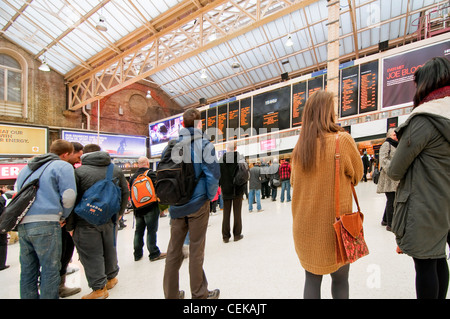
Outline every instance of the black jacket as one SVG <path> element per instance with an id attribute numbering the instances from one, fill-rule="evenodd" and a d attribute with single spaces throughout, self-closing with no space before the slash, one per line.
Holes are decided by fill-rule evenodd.
<path id="1" fill-rule="evenodd" d="M 229 200 L 243 195 L 246 187 L 246 184 L 239 186 L 233 185 L 233 178 L 235 170 L 237 166 L 238 160 L 242 156 L 237 152 L 228 152 L 223 155 L 219 161 L 220 163 L 220 170 L 221 176 L 219 182 L 221 188 L 222 196 L 224 200 Z"/>

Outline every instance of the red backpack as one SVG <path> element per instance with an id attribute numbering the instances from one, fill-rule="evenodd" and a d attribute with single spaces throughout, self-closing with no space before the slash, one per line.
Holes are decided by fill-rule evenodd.
<path id="1" fill-rule="evenodd" d="M 133 205 L 137 208 L 141 208 L 149 205 L 157 201 L 157 197 L 154 186 L 151 179 L 148 175 L 149 169 L 143 173 L 137 176 L 132 185 L 131 190 L 131 198 Z"/>

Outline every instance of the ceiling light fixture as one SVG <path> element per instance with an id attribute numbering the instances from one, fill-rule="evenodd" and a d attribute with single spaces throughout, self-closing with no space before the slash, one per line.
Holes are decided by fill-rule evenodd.
<path id="1" fill-rule="evenodd" d="M 39 68 L 40 71 L 49 72 L 50 70 L 50 69 L 46 61 L 46 56 L 44 52 L 44 57 L 42 61 L 42 63 Z"/>
<path id="2" fill-rule="evenodd" d="M 96 26 L 96 29 L 100 31 L 105 32 L 108 30 L 106 24 L 105 19 L 101 14 L 99 17 L 99 20 Z"/>
<path id="3" fill-rule="evenodd" d="M 232 63 L 231 66 L 233 69 L 239 69 L 241 66 L 239 62 L 236 61 Z"/>
<path id="4" fill-rule="evenodd" d="M 293 46 L 294 43 L 293 43 L 291 34 L 288 34 L 288 38 L 285 44 L 285 45 L 289 47 Z"/>
<path id="5" fill-rule="evenodd" d="M 202 79 L 206 79 L 207 77 L 206 70 L 204 69 L 202 69 L 200 78 Z"/>
<path id="6" fill-rule="evenodd" d="M 146 98 L 149 99 L 151 98 L 151 93 L 149 89 L 147 92 Z"/>

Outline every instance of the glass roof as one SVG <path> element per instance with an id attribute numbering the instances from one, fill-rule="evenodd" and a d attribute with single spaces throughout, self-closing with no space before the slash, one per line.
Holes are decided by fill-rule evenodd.
<path id="1" fill-rule="evenodd" d="M 27 0 L 0 0 L 0 23 L 1 35 L 30 52 L 39 60 L 45 59 L 51 68 L 72 80 L 72 73 L 79 75 L 96 69 L 104 63 L 128 51 L 152 35 L 161 34 L 158 44 L 161 50 L 145 58 L 144 53 L 150 51 L 153 44 L 137 49 L 143 54 L 132 52 L 123 61 L 135 70 L 126 74 L 131 77 L 155 65 L 152 61 L 165 62 L 208 43 L 227 35 L 227 39 L 216 44 L 158 70 L 145 79 L 155 83 L 181 106 L 188 106 L 196 103 L 202 97 L 209 99 L 219 96 L 226 96 L 244 88 L 251 88 L 275 78 L 279 78 L 281 73 L 317 68 L 327 61 L 328 21 L 327 0 L 309 1 L 306 7 L 293 10 L 266 23 L 252 27 L 259 7 L 264 7 L 268 14 L 277 12 L 286 6 L 298 4 L 301 0 L 145 0 Z M 374 46 L 383 41 L 399 39 L 415 33 L 418 28 L 418 20 L 427 9 L 448 5 L 449 1 L 437 0 L 340 0 L 340 55 L 347 57 L 360 51 Z M 176 22 L 202 11 L 203 22 L 199 25 L 197 18 L 178 26 Z M 163 33 L 173 25 L 178 27 L 178 33 Z M 287 35 L 291 36 L 293 46 L 286 46 Z M 207 77 L 206 81 L 199 77 L 203 69 Z M 98 30 L 98 24 L 103 24 L 108 31 Z M 111 73 L 118 64 L 110 64 L 108 69 Z M 171 12 L 178 12 L 180 16 L 172 17 Z M 238 63 L 238 68 L 231 68 L 232 63 Z M 247 28 L 246 32 L 238 31 Z M 233 32 L 239 33 L 232 37 Z"/>

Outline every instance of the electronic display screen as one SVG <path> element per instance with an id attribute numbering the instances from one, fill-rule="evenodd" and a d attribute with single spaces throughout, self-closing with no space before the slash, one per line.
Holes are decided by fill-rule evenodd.
<path id="1" fill-rule="evenodd" d="M 217 134 L 216 142 L 218 143 L 226 141 L 226 131 L 227 127 L 228 111 L 228 105 L 226 104 L 217 107 L 217 126 L 218 132 L 217 130 L 218 136 Z"/>
<path id="2" fill-rule="evenodd" d="M 291 93 L 290 86 L 286 86 L 281 88 L 267 92 L 254 96 L 253 101 L 253 127 L 256 131 L 257 134 L 290 128 L 290 97 Z M 260 131 L 262 129 L 266 129 L 264 132 Z"/>
<path id="3" fill-rule="evenodd" d="M 359 77 L 359 66 L 354 66 L 341 70 L 340 97 L 340 113 L 341 117 L 356 115 L 358 111 L 358 107 L 359 87 L 358 83 Z"/>
<path id="4" fill-rule="evenodd" d="M 378 60 L 372 62 L 360 65 L 360 94 L 359 113 L 371 112 L 377 110 L 378 100 Z"/>
<path id="5" fill-rule="evenodd" d="M 230 140 L 234 139 L 238 139 L 240 134 L 239 133 L 239 101 L 235 101 L 230 103 L 229 102 L 228 111 L 228 126 L 227 139 Z M 231 134 L 232 136 L 229 135 Z"/>
<path id="6" fill-rule="evenodd" d="M 308 80 L 308 94 L 307 98 L 308 98 L 314 93 L 319 90 L 322 90 L 323 88 L 323 76 L 319 76 Z"/>
<path id="7" fill-rule="evenodd" d="M 300 126 L 302 122 L 302 116 L 306 101 L 306 94 L 307 82 L 301 82 L 293 85 L 292 100 L 293 105 L 292 106 L 292 127 Z"/>
<path id="8" fill-rule="evenodd" d="M 201 112 L 201 116 L 202 128 L 202 132 L 205 132 L 206 128 L 206 110 L 202 111 Z"/>
<path id="9" fill-rule="evenodd" d="M 162 153 L 167 144 L 171 139 L 178 138 L 179 134 L 179 131 L 182 126 L 183 117 L 181 114 L 180 116 L 163 121 L 155 123 L 149 125 L 150 147 L 150 151 L 151 157 L 158 156 Z"/>
<path id="10" fill-rule="evenodd" d="M 215 107 L 207 109 L 207 129 L 206 131 L 209 138 L 211 138 L 211 141 L 215 143 L 216 142 L 217 134 L 217 108 Z"/>
<path id="11" fill-rule="evenodd" d="M 251 97 L 243 99 L 240 102 L 240 118 L 241 138 L 246 137 L 247 137 L 251 134 L 249 134 L 251 126 Z"/>

